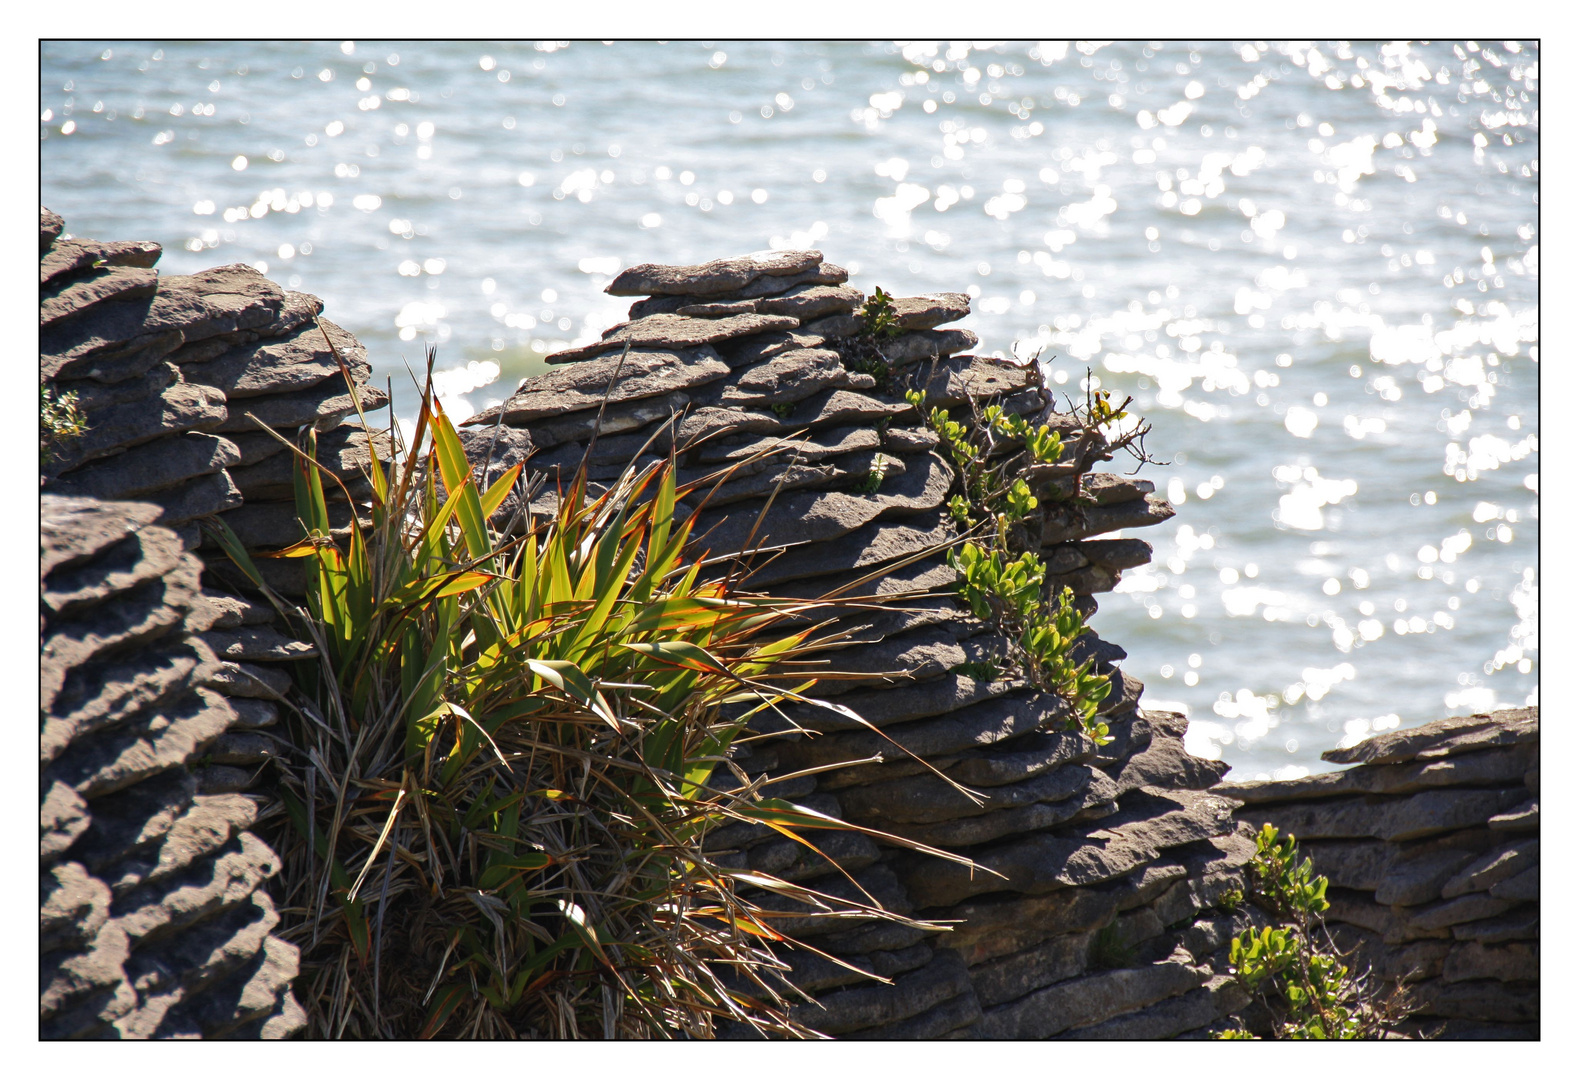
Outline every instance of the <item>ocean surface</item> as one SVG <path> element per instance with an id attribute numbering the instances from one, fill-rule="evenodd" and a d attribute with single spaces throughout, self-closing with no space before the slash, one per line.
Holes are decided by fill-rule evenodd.
<path id="1" fill-rule="evenodd" d="M 408 413 L 426 342 L 436 342 L 449 409 L 466 415 L 504 397 L 548 350 L 596 337 L 629 306 L 600 291 L 621 268 L 644 261 L 688 263 L 770 247 L 819 248 L 867 292 L 970 291 L 982 352 L 1038 358 L 1056 386 L 1078 398 L 1088 373 L 1151 422 L 1149 476 L 1179 510 L 1175 520 L 1140 533 L 1157 548 L 1151 567 L 1129 572 L 1094 621 L 1147 687 L 1144 704 L 1188 711 L 1191 749 L 1233 763 L 1237 775 L 1287 777 L 1324 769 L 1320 752 L 1375 732 L 1469 711 L 1538 703 L 1539 54 L 1532 43 L 829 42 L 527 43 L 333 41 L 313 43 L 45 42 L 39 104 L 43 200 L 77 236 L 163 242 L 166 273 L 241 261 L 326 300 L 326 315 L 356 334 Z"/>

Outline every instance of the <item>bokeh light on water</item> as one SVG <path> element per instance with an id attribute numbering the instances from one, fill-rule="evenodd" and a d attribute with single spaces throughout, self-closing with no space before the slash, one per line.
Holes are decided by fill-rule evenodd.
<path id="1" fill-rule="evenodd" d="M 1192 748 L 1234 762 L 1241 775 L 1298 775 L 1335 743 L 1453 713 L 1537 701 L 1539 55 L 1529 42 L 1245 43 L 383 43 L 46 43 L 42 56 L 40 127 L 44 199 L 77 235 L 162 241 L 167 273 L 241 260 L 328 301 L 328 314 L 367 343 L 378 375 L 394 378 L 398 408 L 410 408 L 405 366 L 439 343 L 443 394 L 458 413 L 499 400 L 545 351 L 598 334 L 627 307 L 600 291 L 619 269 L 641 261 L 690 262 L 767 247 L 820 247 L 867 291 L 969 290 L 983 350 L 1039 357 L 1058 388 L 1078 397 L 1087 371 L 1152 422 L 1150 476 L 1179 508 L 1175 520 L 1144 533 L 1157 556 L 1104 601 L 1098 628 L 1130 651 L 1125 666 L 1148 684 L 1146 703 L 1188 709 Z"/>

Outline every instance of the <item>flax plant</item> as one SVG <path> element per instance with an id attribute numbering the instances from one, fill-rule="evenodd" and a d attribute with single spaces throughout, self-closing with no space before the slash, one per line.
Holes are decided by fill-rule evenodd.
<path id="1" fill-rule="evenodd" d="M 702 563 L 682 557 L 695 519 L 674 520 L 685 494 L 672 460 L 627 471 L 599 494 L 589 490 L 584 469 L 560 492 L 552 513 L 519 513 L 508 538 L 493 519 L 523 478 L 519 464 L 483 490 L 474 477 L 456 433 L 429 382 L 404 460 L 373 461 L 371 525 L 332 535 L 324 479 L 310 434 L 296 452 L 296 505 L 305 537 L 270 557 L 308 561 L 307 606 L 295 607 L 274 594 L 232 533 L 217 529 L 228 554 L 320 650 L 317 659 L 299 662 L 278 786 L 289 824 L 281 830 L 284 933 L 303 950 L 298 990 L 316 1038 L 709 1037 L 726 1021 L 779 1037 L 815 1035 L 789 1015 L 797 991 L 785 980 L 785 950 L 809 947 L 774 930 L 775 916 L 894 921 L 943 929 L 732 865 L 703 849 L 709 833 L 727 823 L 766 826 L 814 848 L 806 830 L 857 828 L 785 801 L 766 798 L 728 755 L 751 713 L 790 700 L 850 711 L 806 696 L 812 683 L 796 660 L 816 644 L 813 630 L 774 631 L 785 618 L 804 626 L 822 603 L 733 595 L 727 583 L 704 579 Z M 863 829 L 889 843 L 934 850 Z"/>

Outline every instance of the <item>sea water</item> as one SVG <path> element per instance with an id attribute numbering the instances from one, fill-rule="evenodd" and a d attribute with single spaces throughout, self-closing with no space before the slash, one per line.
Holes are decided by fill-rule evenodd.
<path id="1" fill-rule="evenodd" d="M 1191 750 L 1232 762 L 1238 776 L 1294 776 L 1322 768 L 1321 750 L 1447 715 L 1538 702 L 1539 54 L 1531 42 L 905 42 L 474 43 L 45 42 L 39 101 L 43 199 L 77 236 L 161 241 L 166 273 L 240 261 L 326 301 L 326 315 L 358 336 L 407 420 L 427 343 L 438 346 L 439 388 L 454 415 L 496 403 L 551 350 L 599 336 L 630 304 L 601 292 L 618 270 L 640 262 L 690 263 L 764 248 L 819 248 L 867 292 L 969 291 L 981 352 L 1038 359 L 1060 395 L 1108 388 L 1151 424 L 1144 475 L 1175 504 L 1177 517 L 1141 534 L 1156 547 L 1151 566 L 1127 572 L 1095 620 L 1147 688 L 1143 704 L 1188 712 Z"/>

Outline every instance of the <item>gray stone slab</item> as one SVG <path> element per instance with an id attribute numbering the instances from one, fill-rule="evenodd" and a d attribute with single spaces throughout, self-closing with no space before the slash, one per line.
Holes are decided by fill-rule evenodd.
<path id="1" fill-rule="evenodd" d="M 689 266 L 640 264 L 622 271 L 604 291 L 614 296 L 657 296 L 661 295 L 706 296 L 742 289 L 763 277 L 781 277 L 801 274 L 815 270 L 823 265 L 821 252 L 809 251 L 766 251 Z"/>
<path id="2" fill-rule="evenodd" d="M 39 730 L 39 765 L 54 761 L 72 741 L 125 722 L 140 713 L 158 707 L 185 693 L 195 680 L 205 677 L 213 664 L 212 654 L 186 641 L 167 641 L 143 648 L 126 661 L 77 666 L 68 674 Z"/>
<path id="3" fill-rule="evenodd" d="M 781 957 L 790 967 L 787 977 L 791 984 L 808 993 L 817 994 L 829 989 L 853 985 L 872 985 L 871 974 L 887 978 L 924 966 L 933 958 L 934 950 L 927 944 L 916 944 L 904 949 L 864 955 L 839 956 L 840 964 L 833 959 L 804 950 L 786 950 Z M 850 967 L 860 969 L 851 972 Z"/>
<path id="4" fill-rule="evenodd" d="M 243 700 L 264 700 L 283 701 L 293 685 L 288 672 L 263 665 L 223 662 L 204 680 L 204 685 L 220 691 L 233 701 L 233 707 L 241 712 Z"/>
<path id="5" fill-rule="evenodd" d="M 1136 710 L 1120 712 L 1104 718 L 1109 727 L 1109 744 L 1099 748 L 1091 763 L 1105 767 L 1119 764 L 1148 747 L 1154 732 L 1152 718 L 1178 717 L 1180 722 L 1187 724 L 1188 720 L 1180 714 L 1172 714 L 1157 710 L 1147 710 L 1143 713 Z"/>
<path id="6" fill-rule="evenodd" d="M 1511 809 L 1493 816 L 1487 823 L 1494 830 L 1513 832 L 1526 832 L 1539 830 L 1539 803 L 1532 799 L 1527 799 Z"/>
<path id="7" fill-rule="evenodd" d="M 191 881 L 181 874 L 143 886 L 122 902 L 125 912 L 117 921 L 134 944 L 165 938 L 214 915 L 250 900 L 255 889 L 279 870 L 279 860 L 273 851 L 250 833 L 242 832 L 220 850 L 217 858 L 196 870 Z"/>
<path id="8" fill-rule="evenodd" d="M 897 977 L 891 986 L 858 986 L 824 995 L 815 1003 L 794 1006 L 791 1011 L 792 1019 L 824 1034 L 842 1035 L 906 1019 L 971 990 L 964 964 L 952 952 L 940 951 L 926 967 Z"/>
<path id="9" fill-rule="evenodd" d="M 1252 804 L 1326 798 L 1355 794 L 1407 794 L 1442 787 L 1505 786 L 1521 782 L 1536 744 L 1530 743 L 1456 755 L 1445 759 L 1427 759 L 1393 765 L 1367 766 L 1316 774 L 1291 781 L 1226 781 L 1221 791 Z"/>
<path id="10" fill-rule="evenodd" d="M 715 319 L 695 318 L 678 315 L 653 315 L 615 327 L 600 341 L 550 354 L 545 359 L 548 364 L 573 363 L 620 350 L 628 343 L 635 347 L 663 348 L 674 350 L 700 347 L 771 331 L 790 331 L 799 327 L 799 321 L 791 317 L 750 314 L 744 314 Z"/>
<path id="11" fill-rule="evenodd" d="M 151 242 L 107 242 L 74 238 L 55 242 L 40 260 L 40 286 L 45 285 L 57 278 L 99 266 L 151 268 L 156 264 L 162 252 L 161 245 Z"/>
<path id="12" fill-rule="evenodd" d="M 1513 876 L 1539 864 L 1539 838 L 1533 838 L 1500 845 L 1480 857 L 1456 874 L 1443 885 L 1441 892 L 1442 898 L 1450 898 L 1473 892 L 1485 891 Z"/>
<path id="13" fill-rule="evenodd" d="M 1089 563 L 1115 570 L 1120 570 L 1142 566 L 1150 563 L 1153 550 L 1149 543 L 1139 539 L 1086 540 L 1074 546 Z"/>
<path id="14" fill-rule="evenodd" d="M 320 301 L 304 294 L 290 294 L 247 264 L 232 264 L 185 275 L 163 277 L 145 322 L 154 325 L 179 327 L 187 343 L 223 334 L 250 331 L 265 335 L 283 333 L 322 309 Z"/>
<path id="15" fill-rule="evenodd" d="M 756 311 L 762 314 L 791 316 L 804 322 L 837 313 L 848 313 L 863 302 L 865 296 L 860 290 L 844 285 L 821 285 L 805 284 L 793 288 L 783 293 L 754 301 Z"/>
<path id="16" fill-rule="evenodd" d="M 1033 894 L 1074 886 L 1083 886 L 1116 879 L 1156 859 L 1162 850 L 1230 832 L 1233 802 L 1198 791 L 1151 792 L 1149 799 L 1132 798 L 1131 805 L 1082 838 L 1042 834 L 972 852 L 977 865 L 998 874 L 971 873 L 964 868 L 901 858 L 899 875 L 919 907 L 955 904 L 974 895 L 1004 890 Z"/>
<path id="17" fill-rule="evenodd" d="M 942 505 L 952 477 L 941 461 L 929 456 L 871 495 L 842 492 L 799 492 L 779 496 L 759 523 L 760 507 L 751 506 L 702 514 L 693 533 L 692 548 L 719 556 L 779 545 L 828 541 L 846 535 L 882 517 L 918 512 Z"/>
<path id="18" fill-rule="evenodd" d="M 1037 385 L 1039 373 L 1033 366 L 1000 359 L 965 355 L 949 357 L 933 366 L 925 366 L 920 373 L 923 380 L 921 387 L 926 396 L 925 407 L 955 408 L 968 402 L 1016 394 Z"/>
<path id="19" fill-rule="evenodd" d="M 774 458 L 790 457 L 805 462 L 813 462 L 844 454 L 880 449 L 884 444 L 878 433 L 866 427 L 849 426 L 820 431 L 806 437 L 776 436 L 754 437 L 749 435 L 730 439 L 717 439 L 702 445 L 694 455 L 697 464 L 719 464 L 762 456 Z"/>
<path id="20" fill-rule="evenodd" d="M 357 424 L 344 424 L 317 435 L 317 461 L 337 477 L 353 483 L 356 489 L 365 489 L 371 486 L 367 478 L 372 466 L 368 434 Z M 248 500 L 293 499 L 297 455 L 293 451 L 272 456 L 255 465 L 231 469 L 229 474 Z M 381 461 L 387 465 L 391 461 L 392 446 L 387 432 L 375 432 L 371 438 Z M 326 491 L 332 489 L 333 483 L 324 477 Z"/>
<path id="21" fill-rule="evenodd" d="M 67 394 L 75 395 L 76 409 L 85 416 L 90 424 L 96 415 L 113 407 L 134 402 L 149 402 L 170 386 L 181 381 L 180 371 L 172 362 L 161 361 L 139 376 L 112 383 L 103 383 L 87 379 L 52 385 L 51 390 L 57 397 Z"/>
<path id="22" fill-rule="evenodd" d="M 107 504 L 93 499 L 45 494 L 40 497 L 40 573 L 41 579 L 60 569 L 87 562 L 153 521 L 158 515 L 158 508 L 146 503 L 122 502 Z"/>
<path id="23" fill-rule="evenodd" d="M 1094 930 L 1109 923 L 1116 913 L 1116 900 L 1112 891 L 1103 889 L 1065 889 L 1048 894 L 1033 896 L 1006 895 L 1002 898 L 981 900 L 963 904 L 938 916 L 958 920 L 956 928 L 946 936 L 948 946 L 958 952 L 972 967 L 1025 952 L 1055 937 Z"/>
<path id="24" fill-rule="evenodd" d="M 1454 944 L 1448 951 L 1442 965 L 1442 978 L 1447 984 L 1478 979 L 1493 979 L 1504 982 L 1537 982 L 1540 976 L 1539 944 L 1519 942 L 1490 946 L 1474 942 Z"/>
<path id="25" fill-rule="evenodd" d="M 1119 793 L 1146 787 L 1205 789 L 1217 784 L 1230 767 L 1226 762 L 1205 759 L 1190 755 L 1179 738 L 1154 738 L 1145 750 L 1128 759 L 1114 777 Z"/>
<path id="26" fill-rule="evenodd" d="M 1393 764 L 1425 757 L 1446 757 L 1453 754 L 1538 739 L 1540 713 L 1534 707 L 1490 713 L 1448 718 L 1405 730 L 1380 734 L 1349 748 L 1331 750 L 1322 754 L 1323 760 L 1341 764 Z"/>
<path id="27" fill-rule="evenodd" d="M 935 448 L 939 441 L 937 436 L 928 430 L 921 428 L 895 427 L 891 426 L 882 432 L 884 447 L 900 454 L 920 453 Z"/>
<path id="28" fill-rule="evenodd" d="M 173 530 L 199 518 L 207 517 L 240 506 L 243 500 L 241 493 L 227 473 L 222 470 L 185 481 L 174 487 L 143 495 L 145 500 L 160 506 L 163 511 L 157 523 Z"/>
<path id="29" fill-rule="evenodd" d="M 1516 803 L 1521 789 L 1484 790 L 1480 789 L 1438 789 L 1400 797 L 1373 796 L 1328 800 L 1310 804 L 1258 805 L 1255 820 L 1265 820 L 1302 839 L 1366 837 L 1397 841 L 1423 838 L 1460 829 L 1482 827 L 1500 811 Z"/>
<path id="30" fill-rule="evenodd" d="M 843 584 L 853 576 L 863 576 L 876 572 L 876 568 L 899 559 L 922 556 L 947 549 L 958 539 L 958 531 L 947 511 L 923 512 L 899 521 L 876 521 L 829 543 L 792 546 L 779 553 L 746 579 L 746 586 L 755 589 L 775 589 L 791 587 L 797 582 L 812 582 L 817 595 Z"/>
<path id="31" fill-rule="evenodd" d="M 1350 925 L 1328 921 L 1328 928 L 1335 945 L 1352 959 L 1351 970 L 1368 971 L 1377 979 L 1410 983 L 1441 977 L 1444 960 L 1453 946 L 1452 938 L 1421 940 L 1389 945 L 1377 934 Z"/>
<path id="32" fill-rule="evenodd" d="M 241 453 L 232 443 L 222 437 L 191 433 L 143 444 L 124 453 L 101 459 L 63 476 L 62 481 L 76 491 L 95 498 L 117 500 L 135 498 L 170 488 L 194 477 L 208 475 L 239 462 Z"/>
<path id="33" fill-rule="evenodd" d="M 842 490 L 855 488 L 867 482 L 874 469 L 882 468 L 885 485 L 907 471 L 903 461 L 881 453 L 861 452 L 810 464 L 795 463 L 745 466 L 732 471 L 713 469 L 704 470 L 711 476 L 730 476 L 734 478 L 701 483 L 687 498 L 688 502 L 715 508 L 753 499 L 764 499 L 776 493 L 808 489 L 827 490 Z"/>
<path id="34" fill-rule="evenodd" d="M 975 1023 L 981 1018 L 981 1007 L 974 994 L 966 992 L 961 994 L 912 1017 L 866 1029 L 847 1035 L 845 1039 L 910 1041 L 928 1039 L 969 1038 Z"/>
<path id="35" fill-rule="evenodd" d="M 50 627 L 56 627 L 73 618 L 92 618 L 92 608 L 114 597 L 163 578 L 183 561 L 184 552 L 177 538 L 165 528 L 142 528 L 106 549 L 93 562 L 60 569 L 46 577 L 40 588 L 40 608 Z"/>
<path id="36" fill-rule="evenodd" d="M 1074 479 L 1063 465 L 1032 465 L 1026 471 L 1027 481 L 1037 496 L 1050 502 L 1077 502 L 1084 504 L 1103 506 L 1132 501 L 1154 493 L 1155 487 L 1151 480 L 1105 472 L 1090 472 L 1080 477 L 1078 493 Z M 1097 543 L 1116 545 L 1123 541 L 1102 541 Z"/>
<path id="37" fill-rule="evenodd" d="M 491 425 L 502 414 L 507 425 L 519 426 L 577 411 L 595 410 L 606 401 L 611 405 L 693 389 L 725 377 L 730 371 L 710 346 L 682 351 L 634 348 L 622 360 L 620 350 L 604 356 L 552 370 L 527 379 L 507 401 L 465 420 L 463 426 Z"/>
<path id="38" fill-rule="evenodd" d="M 65 783 L 56 780 L 45 791 L 40 804 L 40 860 L 42 865 L 47 865 L 65 854 L 90 827 L 92 820 L 86 801 Z"/>
<path id="39" fill-rule="evenodd" d="M 710 404 L 725 408 L 746 408 L 765 409 L 793 404 L 832 387 L 845 386 L 851 379 L 837 353 L 827 349 L 808 349 L 783 352 L 761 363 L 745 368 L 704 396 L 698 395 L 698 404 Z"/>
<path id="40" fill-rule="evenodd" d="M 1050 598 L 1060 596 L 1066 588 L 1076 596 L 1091 596 L 1113 590 L 1119 579 L 1119 573 L 1095 566 L 1087 566 L 1064 574 L 1049 573 L 1044 582 L 1044 593 Z"/>
<path id="41" fill-rule="evenodd" d="M 921 330 L 907 331 L 892 339 L 878 344 L 878 349 L 891 364 L 901 365 L 921 363 L 937 358 L 949 357 L 973 348 L 980 342 L 972 331 L 961 329 Z M 815 332 L 817 327 L 807 327 Z"/>
<path id="42" fill-rule="evenodd" d="M 1083 974 L 1086 970 L 1095 931 L 1059 934 L 1016 954 L 982 963 L 969 969 L 972 984 L 984 1008 L 988 1008 L 1021 998 L 1037 989 Z"/>
<path id="43" fill-rule="evenodd" d="M 343 418 L 356 413 L 356 403 L 343 384 L 327 380 L 318 386 L 298 392 L 245 399 L 230 406 L 228 420 L 210 430 L 220 433 L 258 431 L 260 422 L 278 431 L 313 424 L 322 428 L 334 426 Z M 371 413 L 389 404 L 386 389 L 371 385 L 358 386 L 356 394 L 365 413 Z"/>
<path id="44" fill-rule="evenodd" d="M 1076 731 L 1059 730 L 1039 732 L 1004 745 L 995 744 L 987 749 L 973 749 L 954 755 L 944 771 L 951 779 L 975 788 L 987 788 L 1016 783 L 1064 766 L 1084 762 L 1094 750 L 1090 739 Z M 1048 721 L 1057 724 L 1059 713 L 1053 711 Z M 1043 701 L 1052 695 L 1041 695 Z"/>
<path id="45" fill-rule="evenodd" d="M 1537 986 L 1510 985 L 1494 979 L 1452 983 L 1434 980 L 1419 984 L 1412 989 L 1412 998 L 1418 1014 L 1436 1017 L 1495 1023 L 1529 1022 L 1538 1020 L 1540 1012 L 1540 992 Z"/>
<path id="46" fill-rule="evenodd" d="M 760 277 L 741 288 L 702 296 L 655 296 L 636 301 L 630 308 L 630 319 L 640 319 L 650 315 L 667 315 L 685 308 L 716 304 L 750 304 L 758 298 L 780 296 L 802 285 L 842 285 L 851 278 L 848 270 L 826 261 L 802 273 Z"/>
<path id="47" fill-rule="evenodd" d="M 241 468 L 249 467 L 269 458 L 286 452 L 286 446 L 268 432 L 261 431 L 228 433 L 225 437 L 239 451 L 240 459 L 236 464 Z M 277 432 L 288 440 L 293 441 L 297 438 L 299 431 L 293 427 Z"/>
<path id="48" fill-rule="evenodd" d="M 899 326 L 907 330 L 929 329 L 965 318 L 970 312 L 970 297 L 964 293 L 932 293 L 913 296 L 895 298 L 893 302 L 894 315 Z"/>
<path id="49" fill-rule="evenodd" d="M 196 592 L 199 567 L 195 559 L 187 557 L 160 580 L 151 581 L 102 602 L 78 618 L 51 622 L 40 650 L 40 681 L 41 709 L 48 711 L 71 669 L 160 638 L 179 628 Z"/>
<path id="50" fill-rule="evenodd" d="M 1073 764 L 1052 768 L 1023 781 L 961 791 L 936 775 L 926 774 L 849 788 L 842 793 L 841 802 L 848 820 L 884 828 L 890 824 L 935 824 L 1038 803 L 1063 801 L 1083 792 L 1091 782 L 1092 770 L 1083 765 Z"/>
<path id="51" fill-rule="evenodd" d="M 317 655 L 317 649 L 308 643 L 295 640 L 267 626 L 255 626 L 206 632 L 199 635 L 220 659 L 233 662 L 283 662 L 310 658 Z"/>
<path id="52" fill-rule="evenodd" d="M 1449 940 L 1454 936 L 1449 928 L 1430 929 L 1413 924 L 1410 909 L 1395 909 L 1389 906 L 1376 903 L 1372 895 L 1329 887 L 1327 894 L 1330 906 L 1324 917 L 1328 925 L 1345 924 L 1362 928 L 1380 937 L 1386 946 L 1398 946 L 1409 942 L 1428 939 Z"/>
<path id="53" fill-rule="evenodd" d="M 600 438 L 637 431 L 655 422 L 667 420 L 685 411 L 691 400 L 686 392 L 676 391 L 665 394 L 626 401 L 603 409 L 600 414 L 597 409 L 581 410 L 562 417 L 532 422 L 528 428 L 533 443 L 544 450 L 551 449 L 568 442 L 585 442 L 596 432 Z"/>
<path id="54" fill-rule="evenodd" d="M 192 761 L 202 748 L 226 730 L 235 715 L 224 697 L 201 687 L 155 713 L 103 733 L 83 745 L 73 744 L 44 771 L 48 781 L 62 780 L 90 801 Z"/>
<path id="55" fill-rule="evenodd" d="M 45 953 L 64 948 L 79 948 L 91 940 L 108 920 L 111 899 L 108 888 L 101 882 L 95 879 L 77 862 L 58 865 L 40 874 L 39 949 Z"/>
<path id="56" fill-rule="evenodd" d="M 308 295 L 287 293 L 249 266 L 239 264 L 206 270 L 198 274 L 161 277 L 153 298 L 99 303 L 75 318 L 40 331 L 40 367 L 45 378 L 94 378 L 109 382 L 138 375 L 160 359 L 188 343 L 239 332 L 282 333 L 315 314 L 322 304 Z"/>
<path id="57" fill-rule="evenodd" d="M 56 455 L 57 471 L 61 472 L 166 435 L 197 431 L 216 433 L 223 427 L 229 414 L 222 394 L 212 388 L 182 384 L 167 387 L 153 402 L 132 402 L 90 414 L 88 431 L 63 445 Z"/>
<path id="58" fill-rule="evenodd" d="M 40 311 L 40 327 L 47 327 L 78 315 L 95 305 L 111 300 L 132 301 L 154 296 L 159 273 L 149 268 L 103 266 L 68 278 L 59 278 L 41 288 Z"/>
<path id="59" fill-rule="evenodd" d="M 791 332 L 775 331 L 722 343 L 719 347 L 720 356 L 734 369 L 758 363 L 789 350 L 819 348 L 825 347 L 829 342 L 823 336 L 809 333 L 804 328 Z"/>
<path id="60" fill-rule="evenodd" d="M 1478 847 L 1424 845 L 1422 850 L 1396 856 L 1378 880 L 1375 895 L 1378 903 L 1406 906 L 1418 905 L 1440 900 L 1442 887 L 1457 872 L 1475 859 Z"/>
<path id="61" fill-rule="evenodd" d="M 1125 529 L 1140 528 L 1161 523 L 1174 516 L 1176 510 L 1165 500 L 1150 495 L 1142 499 L 1103 506 L 1086 506 L 1074 504 L 1054 504 L 1046 507 L 1041 542 L 1045 547 Z"/>
<path id="62" fill-rule="evenodd" d="M 884 732 L 877 734 L 836 713 L 800 705 L 780 706 L 784 721 L 770 725 L 780 731 L 790 723 L 830 733 L 781 748 L 781 760 L 796 769 L 866 758 L 880 753 L 891 760 L 907 760 L 907 751 L 927 758 L 982 745 L 1037 729 L 1060 706 L 1052 696 L 1029 700 L 1021 698 L 997 700 L 1014 688 L 1007 682 L 991 683 L 954 673 L 935 680 L 841 695 L 839 703 Z M 928 718 L 939 718 L 940 725 L 905 726 Z M 765 724 L 761 713 L 752 726 Z M 960 712 L 980 705 L 967 715 Z"/>
<path id="63" fill-rule="evenodd" d="M 1116 787 L 1106 775 L 1083 766 L 1074 766 L 1070 769 L 1085 772 L 1086 786 L 1068 798 L 1037 802 L 932 824 L 896 824 L 884 826 L 886 831 L 941 849 L 957 851 L 1015 836 L 1021 836 L 1077 821 L 1096 820 L 1116 812 Z M 1044 788 L 1051 787 L 1051 778 L 1041 778 Z M 1028 782 L 1020 789 L 1032 789 L 1037 782 Z"/>
<path id="64" fill-rule="evenodd" d="M 1491 886 L 1489 893 L 1492 898 L 1519 901 L 1540 901 L 1540 869 L 1538 864 Z"/>
<path id="65" fill-rule="evenodd" d="M 322 319 L 295 329 L 285 336 L 262 339 L 256 342 L 231 348 L 211 361 L 183 365 L 184 380 L 218 387 L 230 401 L 305 390 L 330 380 L 339 389 L 345 386 L 340 360 L 344 361 L 357 385 L 367 382 L 371 369 L 366 358 L 366 350 L 354 337 L 329 320 Z"/>
<path id="66" fill-rule="evenodd" d="M 1452 926 L 1452 938 L 1463 941 L 1478 941 L 1486 944 L 1517 940 L 1538 940 L 1540 918 L 1538 906 L 1523 905 L 1514 908 L 1505 915 Z"/>
<path id="67" fill-rule="evenodd" d="M 1213 1022 L 1222 1015 L 1213 992 L 1204 985 L 1179 996 L 1170 998 L 1152 1006 L 1095 1024 L 1067 1030 L 1055 1037 L 1061 1040 L 1089 1040 L 1096 1041 L 1168 1039 Z"/>
<path id="68" fill-rule="evenodd" d="M 791 316 L 803 321 L 815 319 L 833 313 L 847 313 L 863 301 L 864 295 L 858 290 L 840 285 L 808 284 L 793 287 L 779 294 L 758 299 L 710 300 L 706 302 L 689 302 L 678 305 L 649 301 L 633 305 L 632 318 L 668 312 L 691 317 L 715 317 L 751 313 Z"/>
<path id="69" fill-rule="evenodd" d="M 1048 1038 L 1071 1028 L 1088 1026 L 1140 1009 L 1164 999 L 1185 994 L 1202 986 L 1206 978 L 1204 971 L 1181 962 L 1167 961 L 1136 969 L 1121 969 L 1069 980 L 1032 993 L 1012 1003 L 985 1010 L 979 1029 L 982 1037 L 994 1039 Z"/>
<path id="70" fill-rule="evenodd" d="M 804 323 L 801 328 L 802 333 L 820 336 L 831 342 L 857 336 L 865 326 L 860 316 L 848 312 L 830 314 Z"/>
<path id="71" fill-rule="evenodd" d="M 293 501 L 259 501 L 246 503 L 221 515 L 220 519 L 230 527 L 242 544 L 250 550 L 283 548 L 303 538 L 305 533 L 297 518 Z M 351 508 L 344 501 L 329 501 L 327 507 L 331 529 L 338 535 L 349 529 L 352 517 Z M 268 572 L 261 564 L 259 569 Z M 299 560 L 284 560 L 291 563 Z"/>

